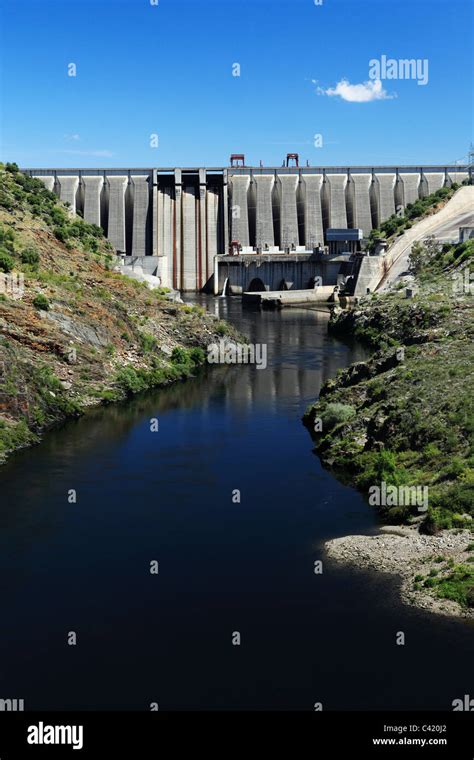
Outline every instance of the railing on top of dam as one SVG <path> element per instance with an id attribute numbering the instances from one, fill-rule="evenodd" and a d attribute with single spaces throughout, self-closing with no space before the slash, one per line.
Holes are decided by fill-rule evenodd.
<path id="1" fill-rule="evenodd" d="M 198 174 L 201 169 L 209 173 L 226 173 L 230 175 L 267 174 L 275 173 L 280 174 L 335 174 L 358 173 L 398 173 L 465 172 L 474 173 L 474 166 L 470 164 L 456 165 L 451 164 L 423 165 L 407 165 L 397 164 L 380 166 L 376 165 L 330 166 L 281 166 L 207 167 L 171 167 L 105 168 L 21 168 L 24 173 L 40 176 L 64 176 L 68 175 L 91 176 L 103 175 L 110 176 L 125 176 L 129 175 L 142 176 L 150 175 L 154 172 L 172 174 L 177 170 L 186 174 Z"/>
<path id="2" fill-rule="evenodd" d="M 226 171 L 230 174 L 247 174 L 251 172 L 263 173 L 276 172 L 288 174 L 309 173 L 322 173 L 339 174 L 350 171 L 363 172 L 391 172 L 396 171 L 411 172 L 428 171 L 433 172 L 456 171 L 464 172 L 474 169 L 473 164 L 385 164 L 381 166 L 374 164 L 365 164 L 357 165 L 353 164 L 349 166 L 154 166 L 101 168 L 88 167 L 84 168 L 76 167 L 70 167 L 50 168 L 46 167 L 32 168 L 22 168 L 21 171 L 38 174 L 54 172 L 58 173 L 68 172 L 74 174 L 110 174 L 114 175 L 133 174 L 149 174 L 154 171 L 161 172 L 173 172 L 177 170 L 184 172 L 197 173 L 203 169 L 209 172 L 222 172 Z"/>
<path id="3" fill-rule="evenodd" d="M 248 175 L 277 173 L 278 174 L 338 174 L 361 173 L 375 174 L 410 173 L 462 172 L 463 173 L 473 171 L 473 167 L 469 165 L 429 165 L 417 166 L 413 165 L 375 166 L 358 166 L 330 167 L 312 166 L 288 167 L 284 166 L 278 167 L 231 167 L 227 170 L 230 175 Z"/>

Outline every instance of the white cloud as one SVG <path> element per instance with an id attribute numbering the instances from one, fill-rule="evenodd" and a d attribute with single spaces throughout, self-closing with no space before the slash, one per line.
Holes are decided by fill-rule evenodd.
<path id="1" fill-rule="evenodd" d="M 351 84 L 347 79 L 343 79 L 338 82 L 334 88 L 325 89 L 318 87 L 316 91 L 318 95 L 336 96 L 340 97 L 343 101 L 362 103 L 380 100 L 392 99 L 397 96 L 390 95 L 383 89 L 381 80 L 368 81 L 360 84 Z"/>
<path id="2" fill-rule="evenodd" d="M 79 141 L 80 139 L 80 135 L 76 133 L 72 134 L 68 134 L 64 135 L 64 139 L 68 141 Z"/>

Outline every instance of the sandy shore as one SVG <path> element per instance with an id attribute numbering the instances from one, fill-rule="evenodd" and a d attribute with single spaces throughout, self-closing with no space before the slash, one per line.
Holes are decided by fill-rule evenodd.
<path id="1" fill-rule="evenodd" d="M 328 554 L 332 559 L 359 567 L 398 575 L 402 578 L 401 595 L 404 602 L 439 614 L 474 619 L 474 608 L 466 609 L 456 602 L 446 599 L 437 597 L 434 589 L 424 587 L 423 582 L 431 571 L 437 571 L 436 579 L 450 574 L 449 560 L 453 560 L 456 564 L 466 564 L 469 558 L 474 556 L 472 552 L 466 552 L 468 545 L 474 541 L 474 532 L 467 530 L 457 532 L 445 531 L 435 536 L 421 535 L 416 528 L 387 526 L 381 529 L 381 533 L 374 536 L 361 536 L 353 535 L 331 540 L 325 546 Z M 423 580 L 418 581 L 419 589 L 414 589 L 415 576 L 423 575 Z"/>

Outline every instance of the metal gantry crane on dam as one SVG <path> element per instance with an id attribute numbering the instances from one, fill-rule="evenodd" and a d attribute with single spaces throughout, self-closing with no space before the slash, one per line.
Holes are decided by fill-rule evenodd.
<path id="1" fill-rule="evenodd" d="M 361 229 L 364 239 L 384 221 L 407 205 L 443 187 L 462 182 L 472 176 L 472 166 L 299 167 L 297 155 L 293 153 L 282 167 L 248 167 L 242 154 L 232 157 L 231 166 L 223 168 L 93 169 L 23 169 L 27 173 L 38 178 L 64 202 L 68 203 L 72 213 L 79 213 L 88 222 L 101 226 L 116 252 L 125 256 L 124 262 L 139 262 L 145 272 L 159 276 L 163 285 L 185 291 L 212 290 L 219 257 L 234 252 L 241 256 L 306 256 L 327 243 L 327 229 Z"/>

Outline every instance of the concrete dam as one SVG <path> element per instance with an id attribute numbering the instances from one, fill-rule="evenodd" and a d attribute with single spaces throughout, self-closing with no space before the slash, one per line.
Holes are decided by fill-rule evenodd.
<path id="1" fill-rule="evenodd" d="M 284 283 L 289 287 L 311 287 L 311 280 L 321 268 L 321 254 L 329 239 L 328 230 L 359 230 L 361 240 L 393 214 L 402 212 L 406 205 L 454 183 L 461 183 L 473 174 L 470 166 L 303 167 L 286 165 L 278 168 L 237 166 L 221 168 L 105 169 L 22 169 L 26 173 L 38 178 L 65 203 L 88 222 L 102 227 L 106 236 L 127 265 L 141 267 L 145 273 L 159 276 L 163 286 L 186 291 L 221 290 L 227 278 L 230 293 L 254 288 L 257 280 L 269 291 Z M 277 265 L 260 270 L 265 277 L 256 276 L 262 263 Z M 313 255 L 317 252 L 318 263 L 312 266 Z"/>

